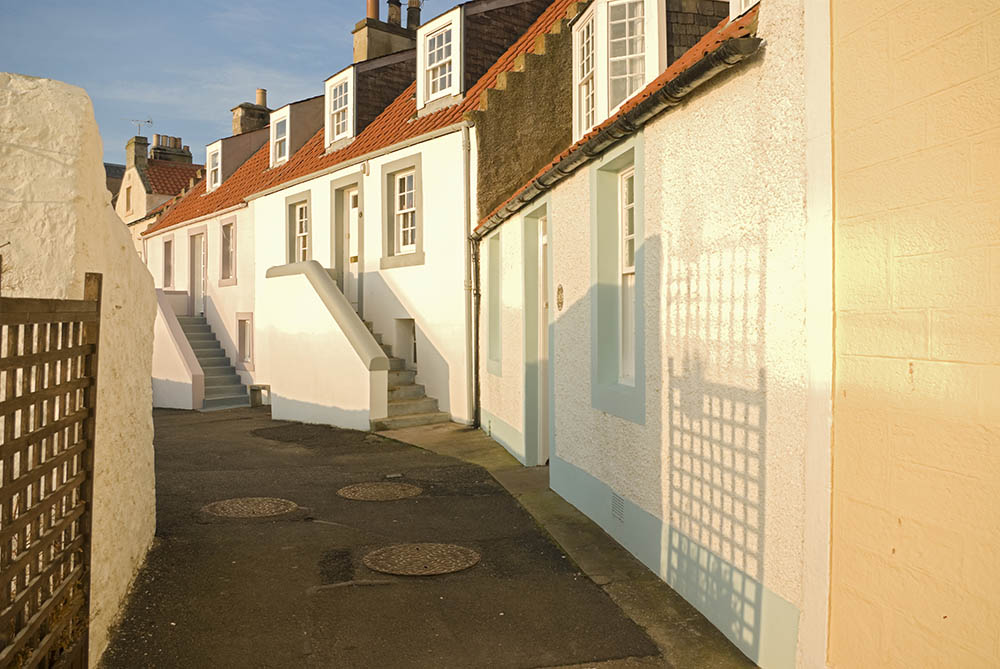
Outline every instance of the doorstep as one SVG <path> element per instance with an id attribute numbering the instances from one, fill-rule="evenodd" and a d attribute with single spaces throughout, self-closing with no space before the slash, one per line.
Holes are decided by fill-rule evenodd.
<path id="1" fill-rule="evenodd" d="M 443 423 L 381 432 L 379 435 L 483 467 L 507 490 L 566 553 L 586 576 L 602 588 L 625 614 L 644 629 L 658 647 L 669 666 L 727 669 L 731 667 L 751 667 L 756 666 L 697 610 L 586 516 L 550 489 L 548 467 L 524 467 L 500 445 L 479 429 L 452 423 Z M 605 669 L 651 666 L 648 659 L 629 659 L 580 666 Z"/>

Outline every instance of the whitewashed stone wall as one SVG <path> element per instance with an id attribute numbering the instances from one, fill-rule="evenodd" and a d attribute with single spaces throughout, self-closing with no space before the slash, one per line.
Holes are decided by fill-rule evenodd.
<path id="1" fill-rule="evenodd" d="M 103 150 L 90 99 L 82 89 L 51 80 L 0 73 L 0 244 L 10 243 L 0 251 L 4 258 L 3 295 L 81 299 L 85 272 L 103 273 L 103 304 L 96 435 L 90 659 L 93 666 L 108 644 L 108 634 L 134 576 L 154 538 L 155 518 L 151 401 L 152 332 L 156 303 L 151 277 L 137 255 L 126 227 L 112 210 L 102 162 Z"/>

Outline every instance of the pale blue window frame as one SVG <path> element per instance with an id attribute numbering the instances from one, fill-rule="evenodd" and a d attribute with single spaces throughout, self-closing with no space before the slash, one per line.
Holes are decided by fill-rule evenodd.
<path id="1" fill-rule="evenodd" d="M 608 152 L 590 166 L 591 254 L 591 381 L 592 407 L 638 424 L 646 424 L 645 393 L 645 312 L 644 303 L 645 271 L 644 234 L 645 230 L 644 145 L 642 133 L 638 134 Z M 630 167 L 635 169 L 635 309 L 634 348 L 635 368 L 633 380 L 627 384 L 621 383 L 621 295 L 619 196 L 619 175 Z"/>

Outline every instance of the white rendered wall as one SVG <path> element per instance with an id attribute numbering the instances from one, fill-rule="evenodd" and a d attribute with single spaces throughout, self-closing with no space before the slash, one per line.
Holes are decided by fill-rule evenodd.
<path id="1" fill-rule="evenodd" d="M 251 201 L 254 221 L 255 249 L 254 276 L 258 292 L 268 268 L 287 264 L 287 208 L 289 200 L 310 199 L 313 259 L 332 269 L 332 241 L 335 220 L 331 205 L 332 183 L 354 175 L 362 180 L 363 246 L 362 258 L 364 319 L 373 322 L 375 332 L 383 334 L 387 343 L 398 346 L 394 340 L 397 319 L 414 319 L 417 330 L 418 352 L 416 383 L 424 385 L 428 396 L 438 399 L 440 410 L 451 413 L 455 421 L 470 422 L 465 312 L 464 263 L 468 230 L 464 218 L 462 203 L 462 133 L 455 132 L 295 185 Z M 424 265 L 381 269 L 384 189 L 382 183 L 382 166 L 420 153 L 422 166 L 423 232 Z M 269 311 L 257 293 L 255 314 L 258 333 L 256 383 L 272 383 L 259 358 L 266 354 L 262 333 L 276 325 L 276 314 Z"/>
<path id="2" fill-rule="evenodd" d="M 641 245 L 645 260 L 645 423 L 638 424 L 593 407 L 591 390 L 591 237 L 591 180 L 589 166 L 556 187 L 551 198 L 554 287 L 563 286 L 565 307 L 555 313 L 555 454 L 658 520 L 762 583 L 765 591 L 764 621 L 743 622 L 740 631 L 761 656 L 783 658 L 772 666 L 815 666 L 824 656 L 825 594 L 823 580 L 806 580 L 825 569 L 824 551 L 804 552 L 807 510 L 828 508 L 827 486 L 806 487 L 807 462 L 829 462 L 829 430 L 815 429 L 829 424 L 829 366 L 811 361 L 812 341 L 829 341 L 831 309 L 817 308 L 817 302 L 832 306 L 828 282 L 809 283 L 816 271 L 806 260 L 825 256 L 807 244 L 807 119 L 803 1 L 778 0 L 762 7 L 759 33 L 768 43 L 760 55 L 694 93 L 690 101 L 652 122 L 644 131 L 645 235 Z M 760 467 L 741 473 L 751 486 L 741 494 L 762 512 L 748 531 L 716 514 L 696 523 L 699 502 L 710 510 L 713 493 L 738 484 L 701 480 L 687 452 L 676 444 L 690 444 L 692 425 L 708 424 L 711 400 L 730 407 L 746 398 L 762 413 Z M 734 436 L 720 433 L 700 440 L 721 458 Z M 783 624 L 769 629 L 768 597 L 782 609 Z M 670 572 L 671 550 L 662 546 L 662 573 Z M 829 530 L 812 528 L 814 540 L 825 541 Z M 810 523 L 825 523 L 827 515 L 810 511 Z M 672 414 L 669 407 L 671 389 L 681 399 Z M 799 639 L 773 641 L 786 629 Z M 519 225 L 514 218 L 505 225 L 505 232 Z M 603 509 L 608 499 L 592 501 Z"/>
<path id="3" fill-rule="evenodd" d="M 482 298 L 480 316 L 480 399 L 483 412 L 481 420 L 482 428 L 501 442 L 523 462 L 526 456 L 524 438 L 524 313 L 523 218 L 518 216 L 507 221 L 500 231 L 483 240 L 480 246 L 480 281 Z M 501 270 L 500 274 L 501 322 L 500 326 L 501 354 L 499 369 L 489 361 L 491 332 L 490 323 L 490 310 L 491 280 L 494 275 L 490 265 L 489 240 L 500 233 Z M 509 436 L 504 433 L 505 428 L 518 433 Z M 493 425 L 494 418 L 506 425 Z"/>
<path id="4" fill-rule="evenodd" d="M 332 425 L 366 431 L 370 429 L 370 393 L 372 375 L 306 277 L 301 275 L 265 279 L 258 289 L 258 312 L 262 317 L 257 325 L 258 356 L 257 363 L 261 375 L 271 386 L 272 417 L 279 419 Z"/>
<path id="5" fill-rule="evenodd" d="M 207 241 L 207 282 L 205 300 L 205 317 L 233 365 L 238 361 L 237 314 L 253 313 L 255 277 L 253 212 L 251 208 L 244 207 L 229 213 L 196 222 L 146 237 L 147 265 L 157 287 L 163 288 L 163 267 L 164 241 L 173 239 L 174 271 L 173 286 L 167 291 L 190 293 L 191 236 L 205 233 Z M 236 229 L 236 283 L 232 285 L 221 285 L 221 223 L 235 221 Z M 245 383 L 256 383 L 254 371 L 241 370 L 237 365 L 237 371 Z M 171 348 L 170 342 L 166 342 L 167 349 Z"/>
<path id="6" fill-rule="evenodd" d="M 83 90 L 55 81 L 0 73 L 0 182 L 3 193 L 0 209 L 0 239 L 11 244 L 1 251 L 4 257 L 3 295 L 81 299 L 85 272 L 103 273 L 103 299 L 98 387 L 92 535 L 90 665 L 95 666 L 107 645 L 109 631 L 135 575 L 154 537 L 155 514 L 150 375 L 155 301 L 152 282 L 136 254 L 126 227 L 112 209 L 102 159 L 103 149 L 89 98 Z"/>
<path id="7" fill-rule="evenodd" d="M 157 290 L 158 303 L 153 333 L 154 338 L 152 372 L 153 402 L 154 407 L 192 410 L 201 408 L 203 396 L 203 373 L 177 321 L 175 311 L 161 291 Z M 200 382 L 200 395 L 194 386 Z M 201 379 L 194 378 L 200 375 Z"/>

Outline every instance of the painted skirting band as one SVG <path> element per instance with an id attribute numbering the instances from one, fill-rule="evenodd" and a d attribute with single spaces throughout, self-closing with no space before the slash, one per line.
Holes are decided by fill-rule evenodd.
<path id="1" fill-rule="evenodd" d="M 576 466 L 554 456 L 550 460 L 550 485 L 553 490 L 594 521 L 702 613 L 751 659 L 766 669 L 795 667 L 800 611 L 796 606 L 766 588 L 758 581 L 665 522 L 616 494 L 608 485 Z"/>
<path id="2" fill-rule="evenodd" d="M 526 452 L 523 434 L 504 421 L 484 409 L 481 409 L 481 429 L 494 440 L 499 443 L 519 461 L 522 465 L 526 465 Z"/>

